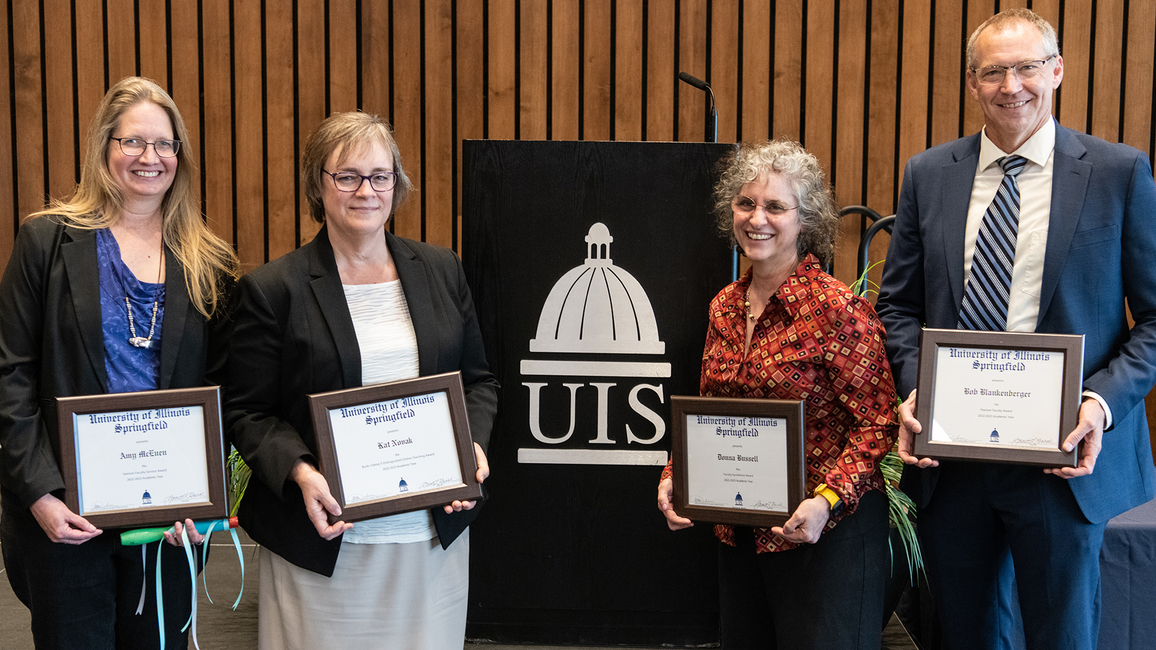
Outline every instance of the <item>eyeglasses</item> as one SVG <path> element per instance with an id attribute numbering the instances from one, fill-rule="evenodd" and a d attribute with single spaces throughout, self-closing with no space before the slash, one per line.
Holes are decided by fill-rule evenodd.
<path id="1" fill-rule="evenodd" d="M 154 142 L 148 142 L 138 138 L 118 138 L 112 137 L 111 140 L 117 141 L 123 154 L 130 156 L 138 156 L 143 155 L 148 145 L 152 145 L 157 155 L 161 157 L 175 157 L 180 149 L 181 141 L 177 140 L 158 140 Z"/>
<path id="2" fill-rule="evenodd" d="M 1010 66 L 992 65 L 972 70 L 980 84 L 987 85 L 995 85 L 1003 82 L 1008 71 L 1012 71 L 1021 81 L 1025 81 L 1037 78 L 1045 71 L 1046 64 L 1058 55 L 1052 55 L 1042 60 L 1026 60 Z"/>
<path id="3" fill-rule="evenodd" d="M 343 172 L 331 173 L 321 168 L 321 172 L 331 177 L 337 190 L 344 192 L 357 192 L 367 179 L 372 189 L 377 192 L 383 192 L 392 189 L 395 185 L 397 172 L 379 172 L 369 175 L 361 175 L 350 172 Z"/>
<path id="4" fill-rule="evenodd" d="M 769 202 L 761 206 L 752 199 L 748 197 L 740 195 L 735 197 L 732 201 L 732 209 L 737 213 L 745 216 L 749 216 L 755 213 L 760 206 L 767 214 L 773 216 L 780 216 L 788 212 L 797 208 L 799 206 L 788 206 L 776 201 Z"/>

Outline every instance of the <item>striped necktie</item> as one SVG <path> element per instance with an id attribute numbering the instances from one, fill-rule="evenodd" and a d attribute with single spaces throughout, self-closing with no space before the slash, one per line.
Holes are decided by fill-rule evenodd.
<path id="1" fill-rule="evenodd" d="M 985 214 L 976 240 L 971 269 L 960 311 L 957 329 L 1001 331 L 1006 329 L 1010 285 L 1015 253 L 1020 207 L 1020 193 L 1016 178 L 1028 161 L 1019 155 L 1002 157 L 996 161 L 1004 172 L 1002 182 Z"/>

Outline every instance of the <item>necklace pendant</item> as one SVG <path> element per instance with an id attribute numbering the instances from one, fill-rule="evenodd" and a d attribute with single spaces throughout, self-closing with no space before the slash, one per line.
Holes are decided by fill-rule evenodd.
<path id="1" fill-rule="evenodd" d="M 141 337 L 132 337 L 127 340 L 133 346 L 139 348 L 151 348 L 151 340 Z"/>

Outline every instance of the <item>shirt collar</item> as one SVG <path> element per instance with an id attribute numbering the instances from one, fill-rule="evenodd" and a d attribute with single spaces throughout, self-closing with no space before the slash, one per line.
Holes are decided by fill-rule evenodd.
<path id="1" fill-rule="evenodd" d="M 1015 151 L 1010 153 L 1019 155 L 1042 168 L 1046 165 L 1054 150 L 1055 142 L 1055 122 L 1053 118 L 1049 120 Z M 988 138 L 985 127 L 981 135 L 981 143 L 977 171 L 982 172 L 995 165 L 995 161 L 1009 154 L 1004 152 Z"/>
<path id="2" fill-rule="evenodd" d="M 796 296 L 801 292 L 805 292 L 811 283 L 822 271 L 822 267 L 817 258 L 812 253 L 808 253 L 800 262 L 796 269 L 773 294 L 772 299 L 777 298 L 792 317 L 797 317 Z M 732 285 L 733 291 L 728 302 L 734 312 L 745 314 L 744 302 L 747 290 L 753 277 L 752 270 L 748 269 L 738 283 Z"/>

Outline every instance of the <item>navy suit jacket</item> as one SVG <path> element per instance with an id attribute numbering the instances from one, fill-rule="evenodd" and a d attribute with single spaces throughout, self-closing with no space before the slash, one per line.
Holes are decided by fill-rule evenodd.
<path id="1" fill-rule="evenodd" d="M 342 539 L 322 540 L 306 515 L 302 494 L 289 475 L 297 459 L 307 459 L 316 466 L 316 445 L 307 395 L 362 386 L 362 358 L 326 227 L 311 242 L 241 278 L 235 327 L 229 351 L 225 412 L 226 425 L 239 452 L 254 472 L 239 509 L 240 522 L 254 540 L 296 565 L 331 577 Z M 384 234 L 399 276 L 417 338 L 420 376 L 461 370 L 471 431 L 474 440 L 485 450 L 497 408 L 498 382 L 489 371 L 474 308 L 461 264 L 451 250 Z M 477 515 L 478 508 L 449 515 L 433 508 L 434 521 L 441 544 L 446 548 Z"/>
<path id="2" fill-rule="evenodd" d="M 1115 144 L 1057 125 L 1051 203 L 1036 333 L 1085 334 L 1083 388 L 1103 396 L 1112 411 L 1113 427 L 1104 433 L 1103 446 L 1092 474 L 1067 481 L 1085 517 L 1097 524 L 1153 498 L 1156 487 L 1144 400 L 1156 380 L 1156 187 L 1148 157 L 1124 144 Z M 963 294 L 965 224 L 980 147 L 979 133 L 932 148 L 911 158 L 906 166 L 896 221 L 884 269 L 877 311 L 888 332 L 887 348 L 900 397 L 916 388 L 921 327 L 955 329 Z M 920 506 L 928 505 L 938 471 L 909 469 L 905 487 Z M 1136 324 L 1129 330 L 1126 309 L 1130 309 Z"/>

